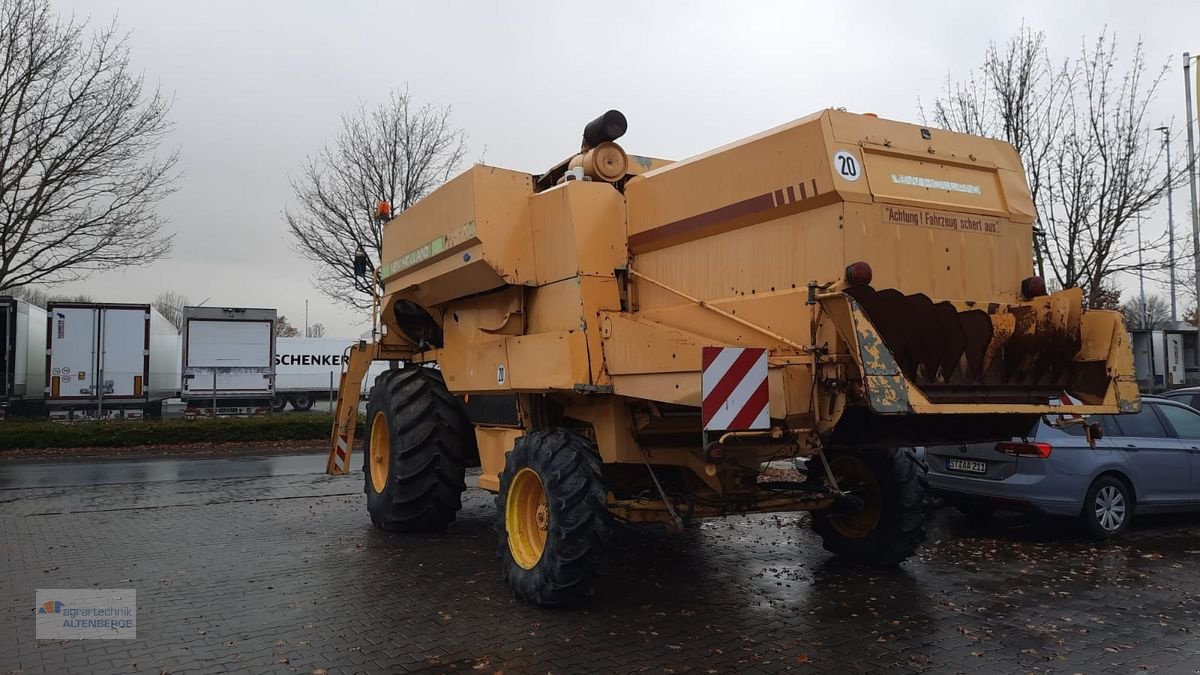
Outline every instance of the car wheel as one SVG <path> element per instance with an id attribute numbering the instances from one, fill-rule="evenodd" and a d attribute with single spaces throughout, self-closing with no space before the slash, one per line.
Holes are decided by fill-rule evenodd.
<path id="1" fill-rule="evenodd" d="M 1134 516 L 1134 502 L 1131 492 L 1125 483 L 1116 477 L 1106 475 L 1098 478 L 1094 481 L 1088 491 L 1081 516 L 1082 522 L 1088 534 L 1097 539 L 1110 539 L 1122 534 L 1129 526 Z"/>

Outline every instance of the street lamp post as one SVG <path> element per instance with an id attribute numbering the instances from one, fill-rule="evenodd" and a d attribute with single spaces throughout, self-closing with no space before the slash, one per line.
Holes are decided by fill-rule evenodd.
<path id="1" fill-rule="evenodd" d="M 1176 297 L 1176 266 L 1174 240 L 1173 209 L 1172 162 L 1170 148 L 1170 138 L 1169 127 L 1162 126 L 1155 129 L 1163 134 L 1166 156 L 1166 181 L 1168 212 L 1168 233 L 1170 284 L 1170 301 L 1172 326 L 1178 321 Z"/>
<path id="2" fill-rule="evenodd" d="M 1136 216 L 1137 232 L 1138 256 L 1138 275 L 1140 296 L 1141 316 L 1141 328 L 1147 328 L 1149 323 L 1148 318 L 1148 311 L 1146 303 L 1144 270 L 1143 263 L 1141 216 L 1140 214 Z"/>
<path id="3" fill-rule="evenodd" d="M 1187 141 L 1188 145 L 1188 166 L 1190 189 L 1191 220 L 1192 224 L 1194 266 L 1196 290 L 1197 312 L 1200 316 L 1200 209 L 1197 204 L 1196 163 L 1193 129 L 1195 121 L 1193 115 L 1190 70 L 1192 58 L 1189 52 L 1183 52 L 1185 90 Z"/>

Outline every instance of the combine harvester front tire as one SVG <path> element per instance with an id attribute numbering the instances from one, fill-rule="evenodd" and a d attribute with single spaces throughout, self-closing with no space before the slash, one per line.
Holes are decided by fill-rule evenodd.
<path id="1" fill-rule="evenodd" d="M 373 523 L 381 529 L 399 532 L 440 532 L 452 523 L 461 507 L 461 495 L 465 488 L 466 457 L 474 454 L 475 438 L 473 428 L 458 400 L 449 393 L 439 371 L 419 366 L 383 372 L 377 379 L 367 407 L 367 436 L 364 449 L 364 478 L 368 509 Z"/>
<path id="2" fill-rule="evenodd" d="M 518 599 L 540 606 L 575 604 L 592 596 L 594 575 L 606 543 L 609 514 L 606 505 L 606 491 L 601 476 L 601 460 L 593 444 L 581 435 L 567 429 L 546 429 L 532 432 L 518 439 L 513 450 L 507 456 L 496 501 L 499 551 L 504 576 Z"/>

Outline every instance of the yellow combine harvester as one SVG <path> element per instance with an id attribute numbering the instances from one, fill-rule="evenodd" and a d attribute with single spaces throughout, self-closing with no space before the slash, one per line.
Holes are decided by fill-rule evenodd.
<path id="1" fill-rule="evenodd" d="M 1043 413 L 1124 413 L 1139 408 L 1128 335 L 1118 312 L 1084 310 L 1079 288 L 1049 294 L 1031 269 L 1033 206 L 1017 153 L 1007 143 L 828 109 L 682 162 L 629 155 L 614 142 L 626 131 L 625 117 L 612 110 L 585 126 L 581 152 L 539 176 L 478 164 L 385 224 L 376 341 L 353 346 L 341 384 L 328 471 L 348 473 L 361 381 L 373 359 L 404 363 L 377 378 L 368 404 L 364 467 L 368 510 L 375 525 L 393 531 L 440 531 L 456 518 L 467 467 L 480 466 L 479 486 L 496 494 L 503 572 L 518 597 L 537 604 L 560 604 L 587 597 L 611 519 L 669 523 L 733 513 L 808 510 L 828 550 L 870 564 L 896 564 L 913 554 L 924 537 L 922 470 L 905 447 L 924 444 L 981 442 L 1021 436 Z M 806 480 L 765 481 L 767 461 L 808 456 Z"/>

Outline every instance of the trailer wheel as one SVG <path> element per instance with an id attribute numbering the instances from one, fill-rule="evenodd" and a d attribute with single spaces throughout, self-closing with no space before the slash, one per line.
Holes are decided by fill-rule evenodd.
<path id="1" fill-rule="evenodd" d="M 542 606 L 576 604 L 592 595 L 594 578 L 606 541 L 609 518 L 599 456 L 592 442 L 570 430 L 556 428 L 535 431 L 518 439 L 513 450 L 507 455 L 505 467 L 500 476 L 500 490 L 496 500 L 498 549 L 504 577 L 519 600 Z"/>
<path id="2" fill-rule="evenodd" d="M 368 509 L 373 523 L 381 529 L 400 532 L 435 532 L 444 530 L 455 518 L 461 507 L 461 494 L 465 488 L 465 458 L 476 453 L 474 430 L 461 405 L 448 391 L 439 371 L 420 367 L 387 371 L 379 375 L 367 408 L 367 434 L 364 450 L 364 475 Z"/>
<path id="3" fill-rule="evenodd" d="M 314 397 L 308 393 L 303 393 L 292 396 L 290 402 L 294 410 L 301 411 L 306 411 L 312 408 L 314 404 Z"/>
<path id="4" fill-rule="evenodd" d="M 836 509 L 813 513 L 813 530 L 822 537 L 825 549 L 837 555 L 858 563 L 876 566 L 895 566 L 914 554 L 926 537 L 926 492 L 920 467 L 909 451 L 900 449 L 869 451 L 835 451 L 827 454 L 831 470 L 841 490 L 857 500 L 856 508 L 842 510 Z"/>
<path id="5" fill-rule="evenodd" d="M 288 401 L 285 397 L 277 395 L 271 399 L 270 405 L 273 412 L 282 412 L 286 408 Z"/>

